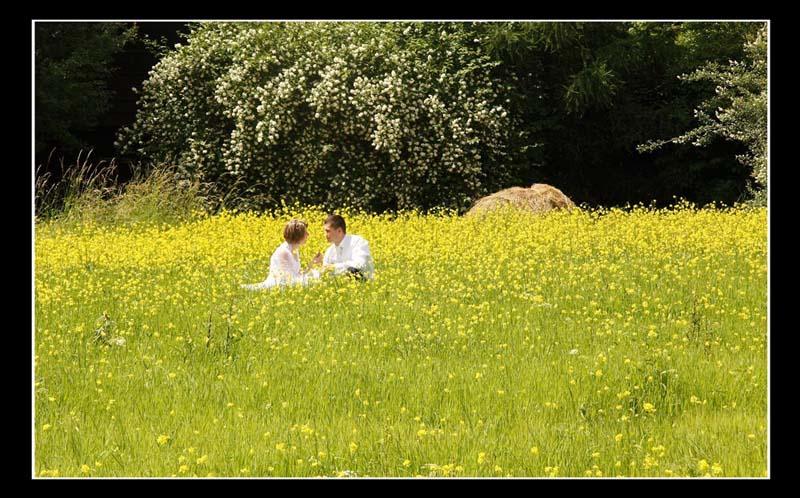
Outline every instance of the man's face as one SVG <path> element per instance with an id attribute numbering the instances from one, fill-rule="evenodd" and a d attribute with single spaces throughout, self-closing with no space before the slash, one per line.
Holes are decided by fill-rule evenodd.
<path id="1" fill-rule="evenodd" d="M 338 245 L 344 237 L 344 231 L 340 228 L 334 228 L 327 224 L 322 225 L 324 228 L 326 239 L 329 242 Z"/>

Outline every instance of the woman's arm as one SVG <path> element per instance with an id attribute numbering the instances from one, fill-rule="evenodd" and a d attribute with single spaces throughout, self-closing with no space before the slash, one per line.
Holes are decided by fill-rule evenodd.
<path id="1" fill-rule="evenodd" d="M 278 273 L 277 277 L 283 279 L 293 280 L 298 278 L 302 278 L 298 263 L 291 252 L 287 251 L 281 251 L 278 255 L 277 261 L 278 265 L 277 269 Z"/>

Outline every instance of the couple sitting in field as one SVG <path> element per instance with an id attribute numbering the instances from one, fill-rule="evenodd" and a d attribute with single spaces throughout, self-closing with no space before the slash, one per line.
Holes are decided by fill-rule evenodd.
<path id="1" fill-rule="evenodd" d="M 361 280 L 371 279 L 374 275 L 374 266 L 368 243 L 365 239 L 357 235 L 346 234 L 346 222 L 341 216 L 333 214 L 327 217 L 323 224 L 326 240 L 332 244 L 325 252 L 324 256 L 319 253 L 312 259 L 309 269 L 305 272 L 301 271 L 299 248 L 305 244 L 309 235 L 306 222 L 293 219 L 287 223 L 284 229 L 284 242 L 275 250 L 270 259 L 269 275 L 263 282 L 256 284 L 246 284 L 241 287 L 251 290 L 265 289 L 283 285 L 306 284 L 321 277 L 322 272 L 331 272 L 336 275 L 346 274 Z"/>

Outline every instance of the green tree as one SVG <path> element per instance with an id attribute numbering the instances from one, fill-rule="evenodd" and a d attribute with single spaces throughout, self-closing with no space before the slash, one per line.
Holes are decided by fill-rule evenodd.
<path id="1" fill-rule="evenodd" d="M 671 139 L 651 141 L 639 147 L 642 152 L 654 151 L 669 143 L 682 144 L 688 143 L 700 147 L 706 146 L 719 138 L 739 142 L 747 146 L 747 152 L 737 156 L 738 160 L 750 169 L 753 180 L 753 192 L 765 189 L 767 185 L 767 117 L 768 104 L 767 85 L 767 27 L 765 23 L 744 46 L 744 56 L 742 61 L 730 60 L 726 66 L 714 61 L 706 64 L 687 75 L 682 75 L 680 79 L 687 82 L 709 82 L 714 84 L 714 94 L 703 100 L 694 111 L 696 126 L 682 134 Z"/>
<path id="2" fill-rule="evenodd" d="M 91 130 L 97 123 L 99 118 L 109 107 L 109 102 L 112 95 L 107 83 L 112 67 L 113 58 L 135 34 L 135 28 L 128 23 L 76 22 L 35 22 L 35 150 L 37 161 L 42 161 L 53 147 L 70 154 L 85 146 L 81 139 L 81 133 Z"/>
<path id="3" fill-rule="evenodd" d="M 530 140 L 543 146 L 517 149 L 526 153 L 517 160 L 527 163 L 526 180 L 552 182 L 577 200 L 608 204 L 657 199 L 667 200 L 676 194 L 699 200 L 734 200 L 739 194 L 738 178 L 746 178 L 734 156 L 740 151 L 737 145 L 717 141 L 703 151 L 690 153 L 691 146 L 677 146 L 648 158 L 637 153 L 636 146 L 653 137 L 677 134 L 691 125 L 691 110 L 714 90 L 707 85 L 682 86 L 677 76 L 707 62 L 722 63 L 742 55 L 742 41 L 759 27 L 756 23 L 697 23 L 651 22 L 574 23 L 558 22 L 536 23 L 510 22 L 478 24 L 487 52 L 502 62 L 496 71 L 515 76 L 515 104 L 512 108 L 519 115 Z"/>

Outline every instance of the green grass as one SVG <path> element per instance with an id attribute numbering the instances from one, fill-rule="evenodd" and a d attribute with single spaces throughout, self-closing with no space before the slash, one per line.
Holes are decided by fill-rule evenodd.
<path id="1" fill-rule="evenodd" d="M 67 476 L 339 476 L 548 476 L 662 476 L 764 476 L 767 466 L 766 209 L 652 211 L 636 209 L 533 216 L 510 212 L 484 219 L 443 215 L 347 216 L 349 229 L 369 239 L 379 272 L 375 281 L 363 285 L 345 280 L 327 280 L 313 287 L 256 293 L 239 290 L 239 283 L 261 281 L 288 216 L 221 215 L 173 225 L 140 226 L 83 224 L 37 226 L 35 330 L 35 474 Z M 321 210 L 301 212 L 313 231 L 302 261 L 324 247 Z"/>

